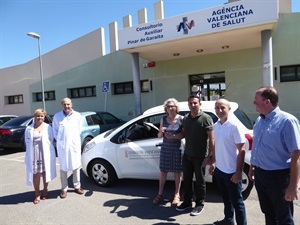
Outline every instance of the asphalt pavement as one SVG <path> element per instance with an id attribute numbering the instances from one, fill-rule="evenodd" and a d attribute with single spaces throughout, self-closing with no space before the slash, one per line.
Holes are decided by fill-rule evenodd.
<path id="1" fill-rule="evenodd" d="M 134 224 L 139 225 L 166 225 L 170 224 L 183 225 L 205 225 L 212 224 L 212 222 L 223 218 L 223 204 L 214 184 L 207 184 L 207 196 L 205 206 L 203 212 L 197 216 L 190 216 L 189 211 L 179 212 L 171 205 L 172 196 L 174 188 L 174 182 L 167 182 L 164 196 L 165 198 L 162 204 L 155 206 L 151 203 L 157 193 L 158 187 L 158 181 L 124 179 L 119 181 L 116 185 L 106 188 L 101 188 L 94 183 L 82 173 L 81 176 L 82 186 L 85 190 L 85 195 L 79 195 L 75 193 L 72 187 L 72 176 L 69 172 L 69 180 L 70 188 L 66 199 L 59 198 L 60 190 L 59 167 L 57 162 L 57 171 L 58 177 L 51 181 L 49 185 L 48 200 L 41 200 L 40 204 L 34 205 L 33 202 L 34 196 L 33 187 L 26 186 L 25 175 L 24 152 L 14 152 L 0 151 L 0 225 L 17 224 L 28 225 L 37 225 L 41 224 L 50 225 L 78 225 L 76 224 L 89 225 L 95 224 L 104 225 L 130 225 Z M 264 217 L 260 210 L 255 189 L 254 187 L 249 197 L 245 201 L 249 225 L 260 225 L 264 224 Z M 300 225 L 300 199 L 294 203 L 295 207 L 295 224 Z"/>

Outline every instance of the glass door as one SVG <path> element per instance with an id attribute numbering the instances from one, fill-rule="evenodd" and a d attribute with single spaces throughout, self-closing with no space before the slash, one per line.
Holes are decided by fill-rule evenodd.
<path id="1" fill-rule="evenodd" d="M 202 100 L 211 101 L 213 101 L 226 96 L 226 91 L 225 74 L 223 73 L 212 73 L 214 74 L 194 75 L 190 76 L 191 94 L 196 94 L 200 96 Z"/>

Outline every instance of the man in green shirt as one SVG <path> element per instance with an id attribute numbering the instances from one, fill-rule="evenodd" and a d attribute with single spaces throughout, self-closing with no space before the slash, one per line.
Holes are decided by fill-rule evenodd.
<path id="1" fill-rule="evenodd" d="M 195 173 L 196 181 L 194 187 L 196 197 L 195 202 L 195 206 L 190 214 L 190 215 L 195 216 L 200 214 L 203 209 L 206 195 L 206 186 L 204 176 L 204 168 L 205 166 L 204 161 L 209 159 L 207 158 L 211 156 L 214 144 L 213 122 L 211 117 L 200 109 L 201 104 L 200 99 L 197 95 L 191 95 L 188 99 L 188 103 L 190 112 L 184 119 L 183 123 L 183 127 L 185 139 L 185 149 L 182 161 L 183 167 L 183 175 L 184 183 L 183 181 L 184 193 L 184 200 L 181 205 L 176 208 L 177 211 L 183 211 L 187 209 L 192 207 L 193 189 L 193 177 Z"/>

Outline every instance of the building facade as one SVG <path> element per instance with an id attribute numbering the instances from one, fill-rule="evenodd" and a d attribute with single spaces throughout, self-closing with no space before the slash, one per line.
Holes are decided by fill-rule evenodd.
<path id="1" fill-rule="evenodd" d="M 129 120 L 149 108 L 163 103 L 165 99 L 172 97 L 184 102 L 192 92 L 198 92 L 203 100 L 214 100 L 222 96 L 239 103 L 240 107 L 254 120 L 257 116 L 253 102 L 255 90 L 263 85 L 274 86 L 279 92 L 281 109 L 290 112 L 300 119 L 300 13 L 291 13 L 291 0 L 260 1 L 256 0 L 244 0 L 242 1 L 232 1 L 220 6 L 170 18 L 164 18 L 163 1 L 154 3 L 155 21 L 147 22 L 147 12 L 143 9 L 139 11 L 138 25 L 132 26 L 131 15 L 123 17 L 123 27 L 119 29 L 116 22 L 110 23 L 110 54 L 105 54 L 104 32 L 103 28 L 94 31 L 52 51 L 42 55 L 43 63 L 46 110 L 50 115 L 61 109 L 60 102 L 63 97 L 72 97 L 74 108 L 79 111 L 95 111 L 106 110 L 124 119 Z M 35 109 L 42 107 L 42 100 L 39 62 L 38 58 L 24 64 L 2 69 L 0 76 L 0 114 L 32 114 Z"/>

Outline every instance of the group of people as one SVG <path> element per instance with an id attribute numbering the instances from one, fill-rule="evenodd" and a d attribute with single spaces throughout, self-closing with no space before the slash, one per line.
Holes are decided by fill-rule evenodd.
<path id="1" fill-rule="evenodd" d="M 191 95 L 188 99 L 189 113 L 183 117 L 178 114 L 179 110 L 177 99 L 171 98 L 165 101 L 164 106 L 167 115 L 161 119 L 158 137 L 163 139 L 160 156 L 160 169 L 159 190 L 157 196 L 153 199 L 153 204 L 159 204 L 163 199 L 163 192 L 168 172 L 174 173 L 175 181 L 175 190 L 172 205 L 176 205 L 176 210 L 183 211 L 192 208 L 192 201 L 195 200 L 195 205 L 189 215 L 196 216 L 202 212 L 206 195 L 206 189 L 204 177 L 204 167 L 209 164 L 209 173 L 214 176 L 224 203 L 224 218 L 213 223 L 217 225 L 232 225 L 236 223 L 240 225 L 247 224 L 246 210 L 242 194 L 242 176 L 244 165 L 246 140 L 244 132 L 237 124 L 231 112 L 230 102 L 222 97 L 215 102 L 215 111 L 219 120 L 214 124 L 210 116 L 201 110 L 201 101 L 198 95 Z M 253 131 L 253 145 L 251 157 L 251 164 L 248 176 L 254 182 L 258 195 L 261 211 L 265 214 L 265 225 L 294 225 L 293 212 L 293 201 L 298 199 L 300 184 L 300 121 L 294 116 L 281 110 L 278 105 L 279 98 L 277 91 L 274 87 L 264 86 L 256 90 L 254 104 L 259 115 L 255 123 Z M 183 201 L 179 206 L 180 198 L 180 185 L 183 173 Z M 183 156 L 181 152 L 181 138 L 185 138 L 185 146 Z"/>
<path id="2" fill-rule="evenodd" d="M 212 223 L 218 225 L 233 225 L 235 220 L 238 225 L 247 225 L 246 210 L 242 194 L 242 186 L 241 182 L 245 156 L 245 135 L 232 116 L 230 102 L 222 97 L 215 102 L 215 112 L 219 119 L 214 125 L 211 117 L 201 110 L 201 101 L 198 95 L 191 95 L 188 99 L 188 104 L 190 111 L 185 117 L 179 115 L 179 109 L 177 99 L 171 98 L 165 101 L 164 106 L 167 115 L 161 119 L 158 137 L 163 139 L 160 156 L 160 169 L 159 190 L 157 196 L 153 199 L 153 204 L 159 204 L 163 199 L 163 192 L 168 173 L 174 173 L 175 181 L 174 197 L 172 203 L 179 212 L 192 208 L 193 198 L 195 203 L 190 215 L 195 216 L 200 214 L 203 210 L 206 194 L 206 187 L 204 177 L 205 166 L 210 164 L 209 173 L 213 175 L 220 190 L 224 205 L 224 219 Z M 258 89 L 255 94 L 254 104 L 259 115 L 255 123 L 253 131 L 253 147 L 251 157 L 251 164 L 248 176 L 254 182 L 258 195 L 261 211 L 265 214 L 265 225 L 294 225 L 293 212 L 293 201 L 299 198 L 300 172 L 300 121 L 294 116 L 281 110 L 278 105 L 279 96 L 275 88 L 265 86 Z M 35 192 L 34 204 L 38 204 L 41 199 L 47 199 L 48 182 L 56 177 L 56 156 L 53 142 L 55 138 L 60 168 L 61 189 L 60 198 L 66 198 L 68 188 L 67 171 L 73 171 L 73 185 L 77 194 L 84 194 L 80 181 L 80 169 L 81 145 L 80 141 L 81 123 L 81 117 L 79 113 L 72 109 L 72 101 L 68 98 L 64 98 L 61 102 L 63 110 L 54 115 L 52 127 L 44 122 L 46 112 L 42 109 L 37 109 L 34 114 L 34 123 L 26 128 L 25 135 L 26 151 L 27 185 L 33 185 Z M 180 191 L 183 176 L 183 201 L 180 205 Z M 40 180 L 41 176 L 43 181 L 43 189 L 40 193 Z M 182 156 L 182 141 L 185 137 L 184 152 Z"/>
<path id="3" fill-rule="evenodd" d="M 68 171 L 73 171 L 73 184 L 75 189 L 75 193 L 82 195 L 84 191 L 81 187 L 80 178 L 81 156 L 81 143 L 80 139 L 81 127 L 81 114 L 72 109 L 72 101 L 68 98 L 64 98 L 61 103 L 63 109 L 54 115 L 52 126 L 44 122 L 46 111 L 43 109 L 37 109 L 34 113 L 34 122 L 25 129 L 25 137 L 26 153 L 25 157 L 26 169 L 26 177 L 27 185 L 34 186 L 35 196 L 33 203 L 38 204 L 42 200 L 47 199 L 48 189 L 48 183 L 56 177 L 56 154 L 54 144 L 54 139 L 56 142 L 56 146 L 60 167 L 61 191 L 60 196 L 63 200 L 67 195 L 68 183 L 67 175 Z M 40 180 L 42 176 L 43 188 L 42 193 L 40 190 Z"/>

